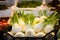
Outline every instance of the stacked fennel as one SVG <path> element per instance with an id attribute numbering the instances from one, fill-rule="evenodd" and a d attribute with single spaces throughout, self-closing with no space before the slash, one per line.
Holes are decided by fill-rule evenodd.
<path id="1" fill-rule="evenodd" d="M 35 16 L 33 12 L 25 13 L 24 14 L 24 10 L 18 10 L 20 11 L 15 11 L 13 16 L 9 18 L 11 18 L 10 24 L 12 25 L 12 29 L 11 32 L 7 32 L 10 33 L 12 36 L 17 37 L 42 37 L 46 35 L 48 33 L 53 30 L 58 18 L 56 16 L 57 12 L 55 12 L 48 16 L 46 13 L 48 12 L 45 10 L 39 10 L 38 12 L 38 16 Z"/>

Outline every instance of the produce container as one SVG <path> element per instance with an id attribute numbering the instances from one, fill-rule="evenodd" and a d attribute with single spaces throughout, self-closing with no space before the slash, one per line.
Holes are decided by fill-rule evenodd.
<path id="1" fill-rule="evenodd" d="M 59 25 L 57 25 L 57 23 L 55 24 L 53 29 L 51 28 L 52 30 L 51 31 L 48 31 L 49 29 L 48 28 L 50 28 L 48 27 L 47 30 L 45 29 L 45 32 L 42 31 L 35 32 L 36 34 L 35 35 L 37 35 L 37 36 L 34 36 L 32 37 L 32 36 L 25 36 L 26 35 L 25 32 L 28 32 L 27 30 L 30 29 L 30 30 L 34 30 L 34 28 L 30 28 L 30 27 L 28 27 L 30 25 L 26 26 L 27 30 L 26 31 L 24 29 L 23 30 L 21 28 L 19 29 L 19 26 L 18 25 L 15 25 L 15 28 L 18 27 L 18 30 L 17 29 L 13 29 L 14 27 L 13 27 L 14 24 L 12 24 L 12 28 L 11 31 L 6 32 L 6 35 L 5 36 L 6 36 L 6 39 L 8 39 L 8 40 L 57 40 L 57 33 L 59 29 Z M 14 10 L 14 12 L 18 11 L 18 13 L 16 13 L 16 16 L 18 14 L 18 17 L 22 15 L 19 15 L 19 12 L 20 10 L 23 10 L 21 11 L 23 13 L 22 11 L 24 10 L 25 13 L 29 13 L 30 12 L 31 13 L 31 9 L 33 13 L 35 12 L 33 10 L 35 10 L 35 8 L 29 9 L 29 8 L 17 8 L 16 10 Z M 35 15 L 35 17 L 38 17 L 39 18 L 39 15 L 38 15 L 37 16 Z M 42 35 L 44 35 L 44 33 L 45 33 L 45 36 L 41 37 Z M 13 29 L 13 30 L 15 33 L 12 32 L 12 29 Z M 22 30 L 22 31 L 18 31 L 18 30 Z M 14 15 L 15 13 L 11 14 Z M 11 21 L 11 18 L 9 19 Z M 39 32 L 42 32 L 42 33 L 39 33 Z M 38 33 L 40 36 L 38 36 Z M 17 30 L 16 32 L 15 30 Z M 15 36 L 13 36 L 14 34 Z M 10 16 L 13 17 L 13 16 Z M 33 31 L 32 32 L 34 33 Z M 38 25 L 37 26 L 38 27 Z M 37 30 L 39 30 L 37 29 Z M 17 35 L 17 34 L 19 34 Z M 21 20 L 20 21 L 21 21 Z M 58 22 L 58 21 L 57 21 Z M 10 23 L 11 24 L 11 23 Z M 22 25 L 22 24 L 21 24 Z M 51 26 L 50 26 L 51 27 Z M 24 28 L 24 27 L 23 27 Z M 27 27 L 28 27 L 28 28 Z M 18 31 L 18 32 L 17 32 Z M 45 33 L 46 32 L 46 33 Z M 15 34 L 16 34 L 16 35 Z M 7 35 L 7 36 L 6 35 Z M 20 35 L 20 36 L 19 36 Z"/>
<path id="2" fill-rule="evenodd" d="M 0 39 L 3 40 L 57 40 L 58 38 L 57 37 L 57 33 L 60 27 L 59 22 L 60 20 L 57 16 L 58 13 L 54 11 L 55 12 L 51 11 L 43 10 L 39 10 L 37 6 L 37 8 L 19 8 L 15 6 L 17 5 L 15 5 L 11 7 L 13 12 L 10 17 L 8 21 L 8 24 L 10 24 L 6 26 L 9 26 L 4 29 L 5 30 L 0 31 L 1 36 L 2 35 Z M 3 37 L 3 38 L 2 39 L 2 37 Z"/>

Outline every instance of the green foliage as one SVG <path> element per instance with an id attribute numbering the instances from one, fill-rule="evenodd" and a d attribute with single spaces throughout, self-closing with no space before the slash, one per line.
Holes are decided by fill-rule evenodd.
<path id="1" fill-rule="evenodd" d="M 11 20 L 13 24 L 14 23 L 18 23 L 18 17 L 20 19 L 21 17 L 22 19 L 25 23 L 26 24 L 30 23 L 32 26 L 35 16 L 31 13 L 24 14 L 24 11 L 22 10 L 18 11 L 16 11 L 11 19 L 13 20 Z"/>
<path id="2" fill-rule="evenodd" d="M 17 11 L 19 12 L 18 15 L 19 18 L 23 18 L 25 15 L 24 16 L 24 11 L 23 10 L 19 10 L 21 11 Z"/>
<path id="3" fill-rule="evenodd" d="M 56 17 L 57 13 L 58 12 L 54 12 L 53 14 L 46 18 L 44 22 L 46 24 L 44 25 L 51 24 L 55 25 L 56 23 L 58 18 Z"/>
<path id="4" fill-rule="evenodd" d="M 18 19 L 22 18 L 22 19 L 25 23 L 26 24 L 31 23 L 29 24 L 33 25 L 33 22 L 35 17 L 33 13 L 30 13 L 24 14 L 24 11 L 22 10 L 18 11 L 20 12 L 16 11 L 15 10 L 13 17 L 11 17 L 11 22 L 12 24 L 17 23 L 19 23 L 19 20 Z M 58 17 L 57 13 L 58 14 L 59 13 L 55 12 L 51 15 L 46 17 L 48 18 L 44 19 L 44 25 L 50 24 L 54 24 L 55 25 L 57 21 Z M 48 11 L 44 10 L 42 11 L 40 10 L 38 14 L 40 15 L 38 16 L 44 16 L 42 15 L 46 16 L 46 12 Z"/>
<path id="5" fill-rule="evenodd" d="M 60 29 L 57 34 L 57 37 L 60 38 Z"/>
<path id="6" fill-rule="evenodd" d="M 29 14 L 29 13 L 25 15 L 24 14 L 24 18 L 23 16 L 25 24 L 28 24 L 30 21 L 31 26 L 33 24 L 34 18 L 35 18 L 33 14 Z"/>
<path id="7" fill-rule="evenodd" d="M 46 15 L 47 11 L 48 10 L 39 10 L 38 13 L 39 17 L 45 15 L 43 16 L 48 16 Z"/>
<path id="8" fill-rule="evenodd" d="M 11 17 L 11 22 L 12 24 L 16 23 L 20 23 L 18 21 L 18 16 L 17 11 L 15 11 L 13 17 Z"/>
<path id="9" fill-rule="evenodd" d="M 60 12 L 59 10 L 56 16 L 58 18 L 60 18 Z"/>

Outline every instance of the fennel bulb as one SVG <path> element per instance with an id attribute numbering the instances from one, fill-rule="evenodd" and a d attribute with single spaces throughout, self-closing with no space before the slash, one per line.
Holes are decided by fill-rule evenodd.
<path id="1" fill-rule="evenodd" d="M 22 30 L 22 29 L 17 23 L 14 23 L 13 27 L 12 25 L 12 32 L 15 33 L 16 33 Z"/>
<path id="2" fill-rule="evenodd" d="M 23 20 L 19 20 L 19 24 L 22 28 L 22 32 L 24 30 L 25 26 L 25 24 Z"/>
<path id="3" fill-rule="evenodd" d="M 40 32 L 43 28 L 43 22 L 36 24 L 33 26 L 33 28 L 35 31 L 36 32 Z"/>
<path id="4" fill-rule="evenodd" d="M 16 37 L 24 37 L 25 36 L 24 33 L 20 32 L 18 32 L 13 36 Z"/>
<path id="5" fill-rule="evenodd" d="M 33 22 L 33 24 L 36 24 L 40 22 L 40 18 L 36 17 Z"/>
<path id="6" fill-rule="evenodd" d="M 25 32 L 32 27 L 31 26 L 30 24 L 26 24 L 24 30 Z"/>
<path id="7" fill-rule="evenodd" d="M 44 37 L 46 34 L 42 32 L 40 32 L 36 34 L 36 37 Z"/>
<path id="8" fill-rule="evenodd" d="M 35 33 L 33 29 L 28 29 L 25 34 L 26 37 L 34 37 L 35 35 Z"/>
<path id="9" fill-rule="evenodd" d="M 44 29 L 44 32 L 47 33 L 48 33 L 54 29 L 54 25 L 52 24 L 47 24 Z"/>
<path id="10" fill-rule="evenodd" d="M 40 17 L 40 22 L 44 22 L 44 19 L 48 18 L 47 17 L 43 15 L 43 16 Z"/>

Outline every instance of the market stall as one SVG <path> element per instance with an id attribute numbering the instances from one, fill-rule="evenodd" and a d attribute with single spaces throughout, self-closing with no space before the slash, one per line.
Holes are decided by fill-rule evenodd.
<path id="1" fill-rule="evenodd" d="M 8 8 L 8 9 L 4 10 L 4 13 L 3 10 L 2 11 L 0 11 L 0 13 L 2 13 L 2 14 L 0 14 L 1 17 L 3 17 L 3 20 L 5 16 L 5 19 L 9 19 L 7 20 L 7 25 L 4 25 L 3 30 L 1 29 L 0 33 L 2 35 L 1 38 L 0 38 L 1 40 L 57 40 L 58 38 L 57 38 L 57 33 L 60 27 L 60 24 L 59 24 L 60 19 L 59 18 L 60 16 L 58 16 L 59 15 L 59 12 L 56 11 L 53 11 L 51 10 L 53 7 L 51 7 L 50 6 L 48 7 L 45 0 L 43 0 L 43 2 L 41 4 L 35 1 L 28 2 L 28 4 L 25 4 L 26 3 L 26 1 L 23 2 L 23 3 L 21 4 L 21 3 L 20 3 L 16 0 L 14 5 Z M 0 25 L 1 25 L 2 28 L 2 22 L 5 23 L 5 21 L 4 20 L 2 21 L 2 19 L 1 19 Z M 22 5 L 22 4 L 25 4 L 25 5 Z M 34 6 L 33 4 L 35 4 Z M 30 4 L 30 3 L 32 3 Z M 25 3 L 24 2 L 25 2 Z M 34 3 L 35 2 L 35 3 Z M 36 3 L 36 4 L 35 4 Z M 21 6 L 20 5 L 21 5 Z M 3 16 L 4 15 L 4 16 Z M 3 38 L 2 38 L 3 37 Z"/>

